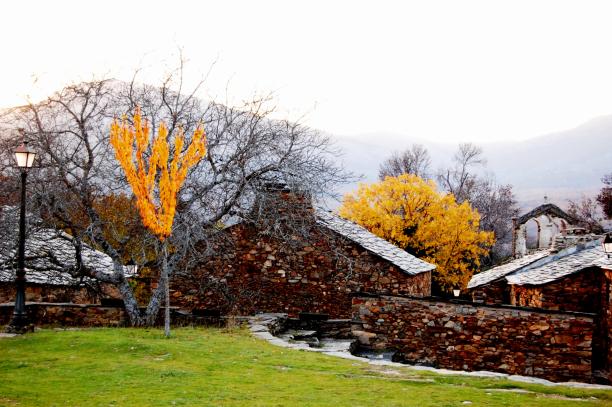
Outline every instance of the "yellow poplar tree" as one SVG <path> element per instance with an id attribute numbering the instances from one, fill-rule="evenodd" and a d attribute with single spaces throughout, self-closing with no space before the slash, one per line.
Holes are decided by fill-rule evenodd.
<path id="1" fill-rule="evenodd" d="M 361 184 L 356 193 L 346 195 L 339 211 L 340 215 L 361 225 L 375 234 L 390 241 L 411 253 L 437 266 L 432 277 L 444 291 L 449 291 L 455 288 L 464 288 L 473 273 L 480 265 L 480 257 L 486 254 L 494 242 L 493 233 L 479 230 L 480 215 L 466 202 L 458 205 L 453 195 L 438 193 L 434 181 L 425 181 L 417 176 L 408 173 L 397 177 L 388 177 L 383 181 L 371 184 Z"/>
<path id="2" fill-rule="evenodd" d="M 144 157 L 150 145 L 150 128 L 147 122 L 142 120 L 141 112 L 138 107 L 133 117 L 134 125 L 130 126 L 125 118 L 120 124 L 116 119 L 111 125 L 110 140 L 115 150 L 115 155 L 123 170 L 136 198 L 136 203 L 144 225 L 163 242 L 170 235 L 176 209 L 178 192 L 183 184 L 190 168 L 199 162 L 206 153 L 206 136 L 202 127 L 198 127 L 193 134 L 190 144 L 183 153 L 185 136 L 181 128 L 175 138 L 173 159 L 169 161 L 170 150 L 168 140 L 168 130 L 164 122 L 160 124 L 157 137 L 152 140 L 148 165 Z"/>
<path id="3" fill-rule="evenodd" d="M 115 119 L 110 128 L 110 141 L 115 151 L 115 155 L 121 166 L 136 198 L 136 204 L 144 226 L 152 232 L 163 244 L 164 255 L 161 278 L 165 284 L 166 296 L 165 328 L 166 336 L 169 336 L 169 282 L 167 266 L 167 245 L 165 241 L 171 234 L 176 209 L 178 193 L 186 178 L 189 169 L 198 163 L 206 153 L 206 134 L 201 126 L 194 131 L 189 146 L 184 150 L 185 136 L 183 131 L 180 127 L 174 138 L 174 153 L 171 160 L 167 126 L 162 122 L 159 127 L 157 136 L 152 139 L 151 130 L 147 121 L 143 121 L 140 109 L 136 108 L 133 118 L 133 126 L 129 125 L 125 117 L 121 122 Z M 148 151 L 148 163 L 144 158 Z"/>

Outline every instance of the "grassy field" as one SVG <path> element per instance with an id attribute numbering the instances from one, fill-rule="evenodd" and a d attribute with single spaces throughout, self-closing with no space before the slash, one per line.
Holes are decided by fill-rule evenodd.
<path id="1" fill-rule="evenodd" d="M 160 330 L 128 329 L 104 329 L 69 331 L 42 331 L 21 337 L 0 340 L 0 406 L 150 406 L 197 405 L 234 406 L 526 406 L 612 405 L 612 392 L 519 384 L 501 379 L 478 379 L 414 371 L 408 368 L 383 368 L 309 352 L 282 349 L 254 338 L 245 330 L 195 329 L 175 329 L 172 339 L 164 339 Z"/>

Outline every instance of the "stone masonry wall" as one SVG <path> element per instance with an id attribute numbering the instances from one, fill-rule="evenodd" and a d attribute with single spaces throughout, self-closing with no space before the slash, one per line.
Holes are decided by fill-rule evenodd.
<path id="1" fill-rule="evenodd" d="M 555 313 L 488 306 L 410 298 L 382 296 L 378 297 L 357 297 L 353 299 L 353 319 L 363 323 L 363 330 L 354 332 L 363 346 L 379 349 L 395 349 L 399 360 L 450 369 L 496 371 L 510 374 L 531 375 L 554 381 L 590 381 L 592 377 L 591 361 L 592 357 L 593 317 L 583 314 Z"/>
<path id="2" fill-rule="evenodd" d="M 218 309 L 223 314 L 252 315 L 258 312 L 282 312 L 294 317 L 301 312 L 326 313 L 332 318 L 348 318 L 351 313 L 351 298 L 355 293 L 366 292 L 395 295 L 429 296 L 431 292 L 431 272 L 410 276 L 392 264 L 344 238 L 329 236 L 329 232 L 316 234 L 307 242 L 294 241 L 289 246 L 269 236 L 258 234 L 253 227 L 241 223 L 226 230 L 227 239 L 216 244 L 213 248 L 215 256 L 193 273 L 175 278 L 171 284 L 172 304 L 188 310 L 195 309 Z"/>
<path id="3" fill-rule="evenodd" d="M 103 307 L 98 305 L 65 303 L 32 303 L 26 305 L 26 310 L 29 320 L 37 326 L 102 327 L 116 327 L 125 325 L 126 316 L 124 309 L 120 307 Z M 13 304 L 0 304 L 0 325 L 5 325 L 9 323 L 12 317 L 13 309 Z"/>
<path id="4" fill-rule="evenodd" d="M 542 308 L 552 310 L 598 313 L 601 307 L 601 293 L 603 276 L 599 268 L 587 269 L 566 277 L 561 280 L 542 285 L 534 286 L 511 286 L 510 300 L 510 304 L 518 306 Z"/>
<path id="5" fill-rule="evenodd" d="M 485 285 L 479 286 L 469 290 L 470 293 L 474 302 L 495 305 L 500 305 L 508 301 L 510 289 L 506 281 L 502 279 L 502 280 L 495 281 Z"/>
<path id="6" fill-rule="evenodd" d="M 68 303 L 84 304 L 99 303 L 100 298 L 121 298 L 120 294 L 116 288 L 107 284 L 101 284 L 99 293 L 86 287 L 68 286 L 35 284 L 27 282 L 26 285 L 26 301 L 35 302 Z M 14 302 L 16 290 L 14 282 L 0 282 L 0 303 L 7 303 Z"/>

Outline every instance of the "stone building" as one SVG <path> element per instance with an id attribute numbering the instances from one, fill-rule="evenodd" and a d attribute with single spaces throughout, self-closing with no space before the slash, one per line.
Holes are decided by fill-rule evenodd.
<path id="1" fill-rule="evenodd" d="M 46 228 L 35 228 L 27 237 L 25 250 L 26 264 L 26 302 L 37 302 L 88 304 L 99 303 L 104 298 L 119 299 L 120 295 L 116 288 L 107 284 L 102 284 L 92 279 L 86 278 L 74 278 L 63 271 L 64 267 L 70 267 L 75 264 L 74 247 L 72 243 L 72 237 L 64 232 Z M 13 303 L 15 298 L 15 247 L 8 247 L 0 251 L 0 303 Z M 83 265 L 112 272 L 113 268 L 112 260 L 108 255 L 84 245 L 82 251 Z"/>
<path id="2" fill-rule="evenodd" d="M 596 239 L 589 242 L 572 246 L 556 252 L 549 249 L 530 254 L 502 265 L 474 275 L 468 284 L 468 289 L 473 301 L 491 304 L 505 304 L 566 311 L 587 312 L 597 312 L 600 306 L 599 301 L 603 278 L 602 269 L 611 265 L 602 248 L 601 240 Z"/>
<path id="3" fill-rule="evenodd" d="M 571 235 L 568 240 L 558 235 L 556 242 L 566 242 L 548 249 L 529 254 L 505 264 L 475 275 L 468 284 L 468 288 L 474 302 L 478 303 L 535 308 L 553 311 L 576 312 L 592 315 L 593 321 L 592 350 L 592 367 L 594 379 L 603 378 L 608 383 L 612 366 L 612 316 L 611 312 L 612 302 L 612 259 L 605 255 L 599 238 L 575 244 L 576 239 Z M 585 240 L 586 236 L 582 236 L 577 240 Z"/>
<path id="4" fill-rule="evenodd" d="M 425 297 L 431 295 L 431 271 L 436 267 L 413 256 L 356 224 L 321 209 L 313 209 L 308 199 L 301 212 L 292 219 L 299 220 L 301 232 L 290 228 L 282 232 L 282 226 L 265 227 L 265 222 L 243 221 L 223 230 L 212 249 L 215 254 L 192 273 L 175 278 L 172 284 L 173 304 L 186 309 L 215 310 L 222 314 L 234 314 L 247 315 L 259 312 L 283 312 L 293 316 L 303 312 L 325 314 L 333 318 L 348 318 L 351 313 L 351 297 L 359 293 L 374 293 Z M 293 201 L 295 197 L 289 191 L 281 191 L 281 200 Z M 270 218 L 282 220 L 286 211 L 282 210 Z"/>
<path id="5" fill-rule="evenodd" d="M 513 260 L 501 265 L 474 275 L 468 284 L 468 289 L 472 298 L 476 302 L 491 304 L 505 304 L 565 311 L 588 312 L 599 312 L 603 273 L 601 268 L 609 263 L 604 255 L 601 245 L 601 236 L 585 233 L 585 230 L 577 226 L 579 222 L 553 204 L 544 204 L 513 220 Z M 528 247 L 528 228 L 529 224 L 537 226 L 533 247 Z"/>

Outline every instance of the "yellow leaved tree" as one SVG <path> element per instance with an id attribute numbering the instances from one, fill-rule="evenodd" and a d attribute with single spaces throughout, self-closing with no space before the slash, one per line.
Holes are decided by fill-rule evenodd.
<path id="1" fill-rule="evenodd" d="M 486 254 L 494 242 L 493 233 L 479 230 L 480 217 L 477 211 L 471 208 L 468 201 L 458 205 L 452 194 L 444 194 L 437 192 L 435 183 L 410 174 L 405 174 L 397 177 L 387 177 L 381 182 L 370 184 L 361 184 L 356 194 L 347 194 L 339 211 L 340 215 L 361 225 L 375 234 L 392 242 L 412 254 L 436 265 L 433 275 L 434 280 L 441 289 L 447 292 L 455 288 L 464 288 L 473 273 L 480 266 L 480 257 Z"/>
<path id="2" fill-rule="evenodd" d="M 115 151 L 115 155 L 123 170 L 136 199 L 136 204 L 144 226 L 148 229 L 163 243 L 163 260 L 160 283 L 165 284 L 166 299 L 165 320 L 165 334 L 169 337 L 169 282 L 167 264 L 168 249 L 166 239 L 171 235 L 176 209 L 178 193 L 187 176 L 189 169 L 198 163 L 206 153 L 206 134 L 201 126 L 194 131 L 189 145 L 185 148 L 185 134 L 180 127 L 174 138 L 174 145 L 172 159 L 168 138 L 169 134 L 165 123 L 160 123 L 157 136 L 153 137 L 147 121 L 143 121 L 141 111 L 137 108 L 133 117 L 133 126 L 129 124 L 125 117 L 120 123 L 117 119 L 112 123 L 110 131 L 110 141 Z M 148 156 L 148 162 L 144 157 Z"/>
<path id="3" fill-rule="evenodd" d="M 134 125 L 130 126 L 125 118 L 120 124 L 116 119 L 111 126 L 110 139 L 115 151 L 117 159 L 120 163 L 136 198 L 136 202 L 144 225 L 163 242 L 171 233 L 176 207 L 178 192 L 185 180 L 189 169 L 200 161 L 206 153 L 206 137 L 203 128 L 199 127 L 194 133 L 187 149 L 183 152 L 185 137 L 181 128 L 175 137 L 174 156 L 169 163 L 170 150 L 168 140 L 168 130 L 165 123 L 161 122 L 157 135 L 150 144 L 150 129 L 147 122 L 143 122 L 140 109 L 138 107 L 133 117 Z M 147 165 L 144 156 L 151 145 L 149 161 Z"/>

